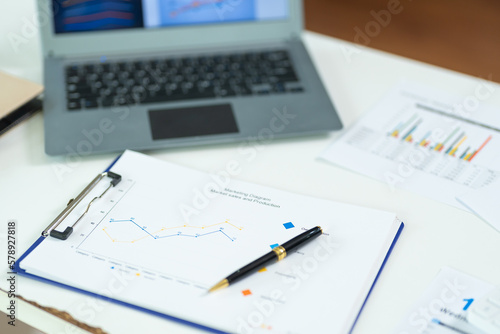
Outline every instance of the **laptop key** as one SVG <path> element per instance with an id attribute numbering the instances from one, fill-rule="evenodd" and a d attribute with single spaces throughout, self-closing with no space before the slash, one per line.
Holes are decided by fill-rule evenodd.
<path id="1" fill-rule="evenodd" d="M 268 59 L 272 61 L 278 61 L 283 59 L 288 58 L 287 53 L 284 51 L 276 51 L 268 54 Z"/>
<path id="2" fill-rule="evenodd" d="M 109 107 L 114 105 L 114 99 L 110 97 L 105 97 L 101 98 L 101 103 L 103 107 Z"/>
<path id="3" fill-rule="evenodd" d="M 79 92 L 75 92 L 71 93 L 68 93 L 67 97 L 69 101 L 79 101 L 82 96 L 81 95 Z"/>
<path id="4" fill-rule="evenodd" d="M 84 66 L 83 69 L 84 71 L 89 72 L 94 72 L 95 68 L 96 68 L 94 64 L 88 64 Z"/>
<path id="5" fill-rule="evenodd" d="M 74 75 L 67 77 L 66 82 L 72 84 L 78 84 L 80 81 L 80 77 L 77 75 Z"/>
<path id="6" fill-rule="evenodd" d="M 235 96 L 236 94 L 231 87 L 227 86 L 222 86 L 214 89 L 214 93 L 219 97 L 224 97 Z"/>
<path id="7" fill-rule="evenodd" d="M 68 100 L 67 105 L 67 109 L 70 110 L 79 110 L 81 109 L 81 105 L 80 100 Z"/>
<path id="8" fill-rule="evenodd" d="M 98 94 L 93 92 L 91 88 L 92 87 L 86 86 L 85 87 L 79 88 L 78 88 L 74 91 L 77 92 L 83 97 L 97 96 Z"/>
<path id="9" fill-rule="evenodd" d="M 209 89 L 201 91 L 202 90 L 196 90 L 188 97 L 190 98 L 199 99 L 212 98 L 216 97 L 216 95 L 214 91 Z"/>
<path id="10" fill-rule="evenodd" d="M 126 96 L 116 96 L 115 99 L 114 103 L 119 106 L 129 105 L 134 104 L 133 100 L 132 99 L 128 100 Z"/>
<path id="11" fill-rule="evenodd" d="M 84 100 L 84 105 L 86 109 L 91 109 L 96 108 L 98 107 L 97 98 L 88 98 Z"/>
<path id="12" fill-rule="evenodd" d="M 273 84 L 272 91 L 275 93 L 285 93 L 286 91 L 285 87 L 283 83 L 278 83 L 274 85 Z"/>
<path id="13" fill-rule="evenodd" d="M 146 95 L 148 96 L 144 96 L 141 100 L 140 103 L 154 103 L 165 102 L 166 100 L 166 96 L 164 95 Z"/>
<path id="14" fill-rule="evenodd" d="M 66 68 L 66 75 L 67 77 L 71 76 L 78 75 L 78 73 L 79 67 L 77 65 L 73 65 Z"/>
<path id="15" fill-rule="evenodd" d="M 292 87 L 294 88 L 290 88 L 290 92 L 295 93 L 303 92 L 304 91 L 303 87 Z"/>
<path id="16" fill-rule="evenodd" d="M 109 88 L 105 87 L 107 88 L 103 88 L 99 90 L 99 94 L 104 97 L 107 97 L 112 95 L 113 94 L 113 90 Z"/>
<path id="17" fill-rule="evenodd" d="M 253 94 L 252 89 L 249 88 L 245 86 L 236 86 L 238 87 L 234 87 L 234 89 L 237 94 L 237 95 L 246 96 L 251 95 Z"/>
<path id="18" fill-rule="evenodd" d="M 298 80 L 297 75 L 296 77 L 295 73 L 286 73 L 288 74 L 280 75 L 275 75 L 280 81 L 285 82 L 297 82 Z"/>

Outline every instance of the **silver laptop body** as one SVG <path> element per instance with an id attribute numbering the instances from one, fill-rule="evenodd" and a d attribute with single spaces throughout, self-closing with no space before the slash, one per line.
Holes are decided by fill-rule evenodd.
<path id="1" fill-rule="evenodd" d="M 42 28 L 42 41 L 44 61 L 44 120 L 46 153 L 52 155 L 84 155 L 127 149 L 140 150 L 208 144 L 252 141 L 262 143 L 281 137 L 321 133 L 342 128 L 341 123 L 301 40 L 302 24 L 302 2 L 297 0 L 257 0 L 199 1 L 141 0 L 123 1 L 39 0 L 39 11 L 51 18 Z M 260 78 L 264 71 L 270 78 Z M 291 66 L 292 74 L 286 70 Z"/>

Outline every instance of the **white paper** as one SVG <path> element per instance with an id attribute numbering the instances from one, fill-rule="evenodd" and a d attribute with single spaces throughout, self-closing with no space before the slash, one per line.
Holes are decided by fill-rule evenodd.
<path id="1" fill-rule="evenodd" d="M 485 334 L 468 323 L 467 318 L 467 314 L 468 310 L 475 300 L 480 299 L 494 289 L 494 285 L 456 270 L 448 267 L 444 267 L 419 300 L 413 306 L 397 327 L 393 334 L 455 334 L 459 333 L 478 334 Z"/>
<path id="2" fill-rule="evenodd" d="M 470 191 L 457 197 L 458 201 L 462 203 L 466 207 L 493 227 L 500 232 L 500 207 L 499 203 L 500 187 L 500 181 L 497 180 L 495 183 L 486 187 L 479 189 Z"/>
<path id="3" fill-rule="evenodd" d="M 128 150 L 111 170 L 123 176 L 121 183 L 92 205 L 88 215 L 77 226 L 67 241 L 46 238 L 20 265 L 30 273 L 136 305 L 225 331 L 244 333 L 322 333 L 345 333 L 351 328 L 401 223 L 395 220 L 395 214 L 302 196 L 230 179 L 221 175 L 210 175 L 157 160 Z M 324 234 L 281 261 L 223 290 L 208 294 L 208 288 L 231 273 L 269 251 L 274 244 L 280 244 L 316 225 L 323 227 Z M 75 220 L 87 204 L 82 204 L 68 220 L 67 224 Z M 107 184 L 97 187 L 89 198 L 98 195 Z"/>
<path id="4" fill-rule="evenodd" d="M 500 112 L 479 102 L 477 98 L 478 104 L 470 107 L 468 102 L 472 97 L 455 97 L 413 84 L 403 83 L 396 87 L 338 140 L 324 151 L 320 157 L 330 162 L 387 183 L 390 187 L 400 187 L 457 207 L 464 208 L 455 198 L 460 194 L 489 185 L 500 176 Z"/>

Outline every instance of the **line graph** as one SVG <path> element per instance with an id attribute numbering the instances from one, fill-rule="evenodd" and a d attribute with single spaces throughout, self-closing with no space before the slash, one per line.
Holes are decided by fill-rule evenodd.
<path id="1" fill-rule="evenodd" d="M 113 168 L 121 173 L 123 180 L 105 199 L 96 206 L 78 231 L 71 240 L 74 244 L 74 250 L 80 254 L 89 254 L 91 260 L 99 261 L 108 270 L 127 275 L 141 274 L 143 278 L 165 282 L 162 277 L 172 278 L 170 283 L 185 287 L 195 287 L 194 292 L 199 292 L 198 286 L 207 287 L 231 270 L 241 267 L 242 262 L 249 262 L 268 251 L 269 244 L 283 242 L 278 236 L 284 237 L 283 231 L 289 231 L 288 235 L 294 235 L 294 229 L 287 215 L 270 209 L 264 210 L 265 214 L 255 216 L 248 213 L 255 208 L 242 201 L 228 201 L 223 197 L 218 200 L 211 201 L 211 205 L 198 213 L 185 217 L 180 205 L 191 198 L 191 193 L 172 191 L 172 189 L 192 189 L 192 185 L 198 185 L 200 180 L 192 177 L 194 183 L 187 185 L 185 179 L 171 178 L 154 179 L 144 174 L 142 164 L 133 164 L 125 169 L 122 157 Z M 157 169 L 153 168 L 149 173 L 155 175 L 159 173 Z M 132 173 L 140 174 L 139 178 L 129 178 Z"/>
<path id="2" fill-rule="evenodd" d="M 221 3 L 225 1 L 223 0 L 194 0 L 196 1 L 191 1 L 191 2 L 178 8 L 171 11 L 170 14 L 171 17 L 176 17 L 179 15 L 189 11 L 197 9 L 203 6 L 212 5 L 216 5 Z"/>
<path id="3" fill-rule="evenodd" d="M 256 20 L 256 8 L 255 1 L 238 1 L 237 4 L 233 1 L 225 0 L 172 0 L 168 1 L 159 1 L 160 26 L 200 24 L 217 24 L 225 22 L 249 21 Z"/>
<path id="4" fill-rule="evenodd" d="M 136 243 L 145 239 L 151 239 L 156 240 L 176 237 L 199 238 L 209 236 L 209 235 L 220 234 L 232 242 L 237 239 L 228 235 L 225 231 L 224 225 L 231 227 L 239 231 L 244 229 L 231 223 L 227 220 L 222 222 L 216 223 L 209 225 L 198 226 L 186 224 L 173 227 L 162 227 L 152 232 L 149 231 L 147 226 L 142 226 L 137 223 L 135 218 L 133 217 L 129 219 L 121 219 L 117 220 L 113 219 L 109 220 L 110 225 L 102 228 L 102 230 L 112 242 L 125 243 Z M 129 223 L 139 231 L 140 230 L 144 235 L 130 240 L 126 240 L 114 237 L 112 232 L 108 231 L 109 227 L 115 224 L 122 224 L 125 223 Z M 218 226 L 218 228 L 204 233 L 190 233 L 185 231 L 200 230 L 204 231 Z M 176 230 L 176 232 L 171 232 Z"/>

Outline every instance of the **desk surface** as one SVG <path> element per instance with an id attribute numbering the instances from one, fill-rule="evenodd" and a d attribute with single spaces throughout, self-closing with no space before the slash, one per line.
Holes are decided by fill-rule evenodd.
<path id="1" fill-rule="evenodd" d="M 472 214 L 403 190 L 393 190 L 387 185 L 352 172 L 317 160 L 317 156 L 339 133 L 329 135 L 276 141 L 266 144 L 249 141 L 259 151 L 254 160 L 247 162 L 238 151 L 239 144 L 195 148 L 151 151 L 147 153 L 160 159 L 208 172 L 216 172 L 223 169 L 228 161 L 235 159 L 241 162 L 242 170 L 239 179 L 311 196 L 393 211 L 405 222 L 406 227 L 375 288 L 353 333 L 389 333 L 443 266 L 451 266 L 496 284 L 500 284 L 500 268 L 497 257 L 500 252 L 500 234 Z M 116 153 L 78 158 L 70 157 L 48 157 L 43 150 L 43 114 L 39 114 L 0 137 L 0 223 L 14 218 L 18 223 L 18 256 L 26 250 L 67 201 L 114 158 Z M 311 33 L 305 33 L 304 39 L 347 128 L 382 97 L 390 88 L 401 80 L 415 81 L 437 89 L 464 96 L 471 95 L 480 83 L 478 79 L 370 49 L 358 47 L 345 42 Z M 18 277 L 18 293 L 43 305 L 67 310 L 79 319 L 113 333 L 158 332 L 195 333 L 192 329 L 109 303 L 94 304 L 91 299 L 82 295 Z M 6 38 L 1 39 L 0 69 L 41 83 L 41 54 L 37 37 L 27 38 L 17 51 Z M 32 20 L 34 1 L 13 1 L 0 4 L 0 30 L 21 34 L 25 20 Z M 500 88 L 487 102 L 500 107 Z M 1 278 L 0 288 L 5 288 L 5 279 Z M 19 315 L 21 320 L 29 315 Z"/>

